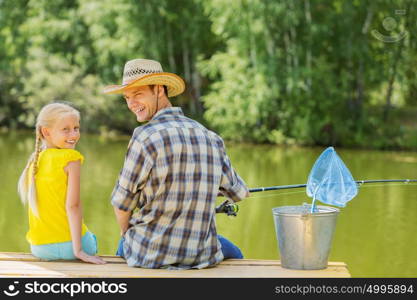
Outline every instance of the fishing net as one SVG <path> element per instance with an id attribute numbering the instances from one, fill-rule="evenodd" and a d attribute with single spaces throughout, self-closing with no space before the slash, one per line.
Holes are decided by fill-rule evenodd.
<path id="1" fill-rule="evenodd" d="M 337 154 L 333 147 L 328 147 L 319 157 L 315 163 L 309 175 L 306 190 L 308 196 L 313 198 L 313 201 L 311 211 L 314 212 L 315 208 L 315 201 L 318 200 L 324 203 L 340 207 L 345 207 L 346 203 L 355 197 L 358 192 L 358 187 L 349 170 Z"/>

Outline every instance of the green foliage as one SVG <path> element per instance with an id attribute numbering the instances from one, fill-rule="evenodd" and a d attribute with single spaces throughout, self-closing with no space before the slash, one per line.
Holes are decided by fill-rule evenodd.
<path id="1" fill-rule="evenodd" d="M 101 84 L 98 77 L 90 74 L 85 75 L 80 68 L 71 65 L 64 59 L 57 55 L 47 54 L 40 49 L 32 49 L 23 84 L 23 90 L 19 91 L 15 91 L 17 98 L 24 108 L 26 113 L 19 116 L 19 121 L 28 126 L 32 126 L 35 122 L 36 116 L 42 106 L 53 101 L 64 101 L 71 102 L 75 107 L 81 111 L 83 130 L 95 132 L 106 129 L 115 128 L 123 128 L 130 125 L 132 129 L 135 125 L 134 119 L 127 117 L 127 110 L 117 109 L 121 102 L 104 97 L 100 93 Z M 129 120 L 132 122 L 121 125 L 122 120 Z"/>
<path id="2" fill-rule="evenodd" d="M 399 112 L 404 107 L 415 107 L 417 103 L 417 80 L 414 68 L 417 57 L 417 41 L 411 35 L 417 31 L 416 10 L 408 0 L 391 1 L 387 0 L 361 1 L 327 0 L 323 1 L 213 0 L 56 0 L 2 0 L 0 4 L 0 125 L 12 128 L 32 126 L 41 105 L 56 100 L 70 101 L 81 110 L 84 130 L 107 134 L 113 132 L 130 132 L 137 124 L 119 97 L 102 95 L 100 91 L 106 85 L 120 82 L 124 63 L 129 59 L 144 57 L 159 60 L 166 71 L 178 73 L 187 83 L 186 93 L 174 100 L 174 104 L 183 106 L 187 114 L 202 121 L 227 139 L 263 143 L 354 146 L 382 148 L 415 148 L 414 137 L 415 121 L 405 123 Z M 377 31 L 382 36 L 395 37 L 405 33 L 405 38 L 390 43 L 382 41 L 373 34 Z M 405 13 L 397 14 L 402 8 Z"/>
<path id="3" fill-rule="evenodd" d="M 415 57 L 416 48 L 411 38 L 406 38 L 395 43 L 387 43 L 377 39 L 370 33 L 373 29 L 382 31 L 381 26 L 388 16 L 396 17 L 400 29 L 410 29 L 416 26 L 410 22 L 416 14 L 407 1 L 402 1 L 395 7 L 388 1 L 301 1 L 284 1 L 240 0 L 236 1 L 218 0 L 205 2 L 205 9 L 213 23 L 213 31 L 225 40 L 225 49 L 199 63 L 199 70 L 212 80 L 211 91 L 203 98 L 207 108 L 205 116 L 210 123 L 228 138 L 264 142 L 335 145 L 387 148 L 407 146 L 403 143 L 401 126 L 396 126 L 399 120 L 392 120 L 390 111 L 403 102 L 413 105 L 416 89 L 411 59 Z M 407 12 L 402 18 L 393 14 L 400 6 Z M 382 112 L 378 115 L 372 114 L 372 119 L 367 118 L 374 109 Z M 407 82 L 405 89 L 396 89 L 402 82 Z"/>

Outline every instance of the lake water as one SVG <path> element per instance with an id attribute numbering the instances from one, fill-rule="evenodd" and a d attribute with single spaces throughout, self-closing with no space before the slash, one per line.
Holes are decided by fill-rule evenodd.
<path id="1" fill-rule="evenodd" d="M 341 210 L 338 221 L 329 260 L 345 262 L 353 277 L 417 277 L 417 184 L 373 184 L 360 187 L 358 195 Z M 119 237 L 119 230 L 115 220 L 109 198 L 124 159 L 128 138 L 112 141 L 93 136 L 83 135 L 77 148 L 86 157 L 82 170 L 82 180 L 81 193 L 83 204 L 85 224 L 97 235 L 99 243 L 99 254 L 114 254 Z M 254 193 L 251 197 L 239 203 L 239 212 L 237 217 L 217 216 L 218 232 L 231 240 L 241 248 L 246 258 L 261 259 L 279 259 L 272 212 L 273 207 L 288 205 L 300 205 L 304 202 L 312 202 L 303 189 L 288 190 Z M 250 187 L 297 184 L 306 183 L 312 165 L 324 148 L 285 148 L 274 146 L 257 145 L 227 144 L 227 151 L 234 167 Z M 34 138 L 31 134 L 17 133 L 0 134 L 0 168 L 1 172 L 0 207 L 0 251 L 29 252 L 29 246 L 25 239 L 28 224 L 26 211 L 18 199 L 16 188 L 18 178 L 34 145 Z M 335 149 L 351 171 L 356 180 L 417 178 L 417 152 L 392 152 L 339 149 Z"/>

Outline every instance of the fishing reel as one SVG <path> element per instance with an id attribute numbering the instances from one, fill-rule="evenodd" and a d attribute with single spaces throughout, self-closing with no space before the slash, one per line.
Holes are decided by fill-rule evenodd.
<path id="1" fill-rule="evenodd" d="M 226 213 L 228 217 L 229 216 L 237 216 L 237 212 L 239 211 L 239 208 L 237 204 L 229 202 L 229 200 L 226 200 L 218 206 L 216 207 L 215 212 L 218 213 Z"/>

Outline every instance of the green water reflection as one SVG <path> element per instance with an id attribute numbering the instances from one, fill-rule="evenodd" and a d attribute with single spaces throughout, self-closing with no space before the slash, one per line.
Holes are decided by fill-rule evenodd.
<path id="1" fill-rule="evenodd" d="M 346 262 L 352 275 L 358 277 L 417 277 L 417 241 L 415 234 L 417 227 L 417 186 L 410 184 L 382 184 L 370 186 L 362 186 L 358 196 L 342 209 L 338 221 L 330 260 Z M 107 141 L 94 136 L 83 135 L 78 148 L 86 158 L 82 173 L 82 195 L 85 223 L 99 237 L 99 254 L 113 254 L 116 249 L 119 233 L 109 201 L 109 197 L 123 161 L 128 139 L 117 141 Z M 273 207 L 288 205 L 298 205 L 312 200 L 306 196 L 304 189 L 273 192 L 253 193 L 251 198 L 241 202 L 238 217 L 234 218 L 221 215 L 217 217 L 218 231 L 238 245 L 242 250 L 246 258 L 265 259 L 279 259 L 273 220 L 271 211 Z M 305 183 L 310 169 L 323 148 L 285 148 L 270 146 L 228 144 L 228 152 L 235 168 L 250 187 Z M 17 197 L 16 184 L 20 173 L 33 146 L 33 140 L 30 134 L 16 133 L 0 134 L 0 161 L 1 179 L 0 200 L 0 251 L 29 251 L 29 247 L 24 237 L 28 226 L 26 212 Z M 417 152 L 389 152 L 336 149 L 351 171 L 355 179 L 382 179 L 417 178 Z"/>

